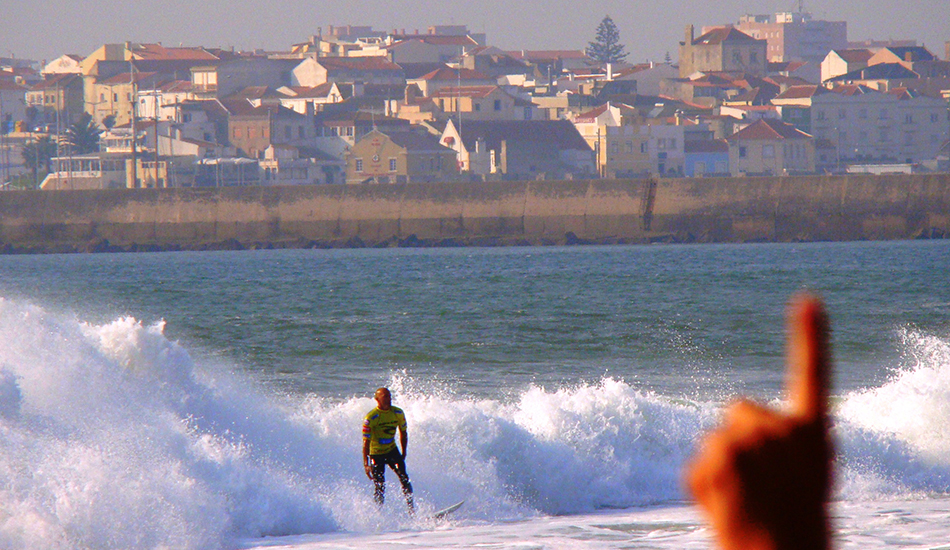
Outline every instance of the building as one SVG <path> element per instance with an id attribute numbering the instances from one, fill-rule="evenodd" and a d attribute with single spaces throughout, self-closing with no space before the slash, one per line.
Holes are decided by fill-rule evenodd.
<path id="1" fill-rule="evenodd" d="M 679 74 L 681 78 L 687 78 L 697 72 L 743 72 L 763 77 L 767 72 L 767 41 L 763 39 L 756 39 L 732 27 L 716 27 L 698 37 L 694 37 L 694 26 L 687 25 L 684 42 L 680 42 L 679 61 Z"/>
<path id="2" fill-rule="evenodd" d="M 455 69 L 444 66 L 420 77 L 406 80 L 408 85 L 415 85 L 425 97 L 430 97 L 442 88 L 448 87 L 471 86 L 493 86 L 497 84 L 496 78 L 480 72 L 468 69 Z"/>
<path id="3" fill-rule="evenodd" d="M 46 124 L 54 123 L 58 120 L 63 128 L 77 121 L 84 112 L 84 98 L 83 80 L 80 74 L 68 73 L 55 73 L 30 88 L 25 97 L 27 106 L 36 109 L 38 122 Z"/>
<path id="4" fill-rule="evenodd" d="M 935 159 L 943 143 L 950 133 L 947 102 L 941 98 L 930 97 L 902 88 L 884 92 L 860 85 L 834 87 L 831 92 L 812 97 L 810 111 L 811 134 L 817 139 L 825 139 L 836 145 L 840 164 L 872 161 L 882 163 L 892 162 L 915 163 Z"/>
<path id="5" fill-rule="evenodd" d="M 447 182 L 457 179 L 458 173 L 455 151 L 441 145 L 437 139 L 428 133 L 409 131 L 383 133 L 378 130 L 374 130 L 360 138 L 346 156 L 346 180 L 347 184 L 377 183 Z"/>
<path id="6" fill-rule="evenodd" d="M 265 104 L 255 107 L 249 105 L 232 111 L 228 125 L 229 142 L 244 156 L 252 158 L 263 158 L 264 152 L 269 146 L 282 144 L 293 145 L 314 145 L 316 138 L 316 133 L 313 118 L 278 105 Z"/>
<path id="7" fill-rule="evenodd" d="M 696 140 L 686 141 L 684 147 L 684 176 L 689 177 L 726 177 L 730 176 L 729 163 L 729 143 L 722 139 L 714 140 Z"/>
<path id="8" fill-rule="evenodd" d="M 343 160 L 328 155 L 316 149 L 304 147 L 285 145 L 271 145 L 265 151 L 263 157 L 258 163 L 262 173 L 261 178 L 262 185 L 303 185 L 326 184 L 341 184 L 345 182 L 344 164 Z"/>
<path id="9" fill-rule="evenodd" d="M 458 166 L 462 172 L 486 179 L 509 179 L 520 180 L 543 179 L 560 179 L 578 177 L 593 177 L 597 175 L 593 151 L 571 122 L 563 120 L 523 121 L 459 121 L 450 120 L 440 138 L 441 143 L 453 149 L 458 156 Z"/>
<path id="10" fill-rule="evenodd" d="M 406 81 L 405 72 L 400 66 L 383 57 L 322 57 L 318 58 L 309 58 L 302 61 L 292 69 L 292 86 L 315 87 L 329 82 L 341 84 L 349 84 L 358 83 L 367 85 L 372 84 L 405 86 Z"/>
<path id="11" fill-rule="evenodd" d="M 868 49 L 837 49 L 829 52 L 821 62 L 821 81 L 824 82 L 838 76 L 853 72 L 867 67 L 869 61 L 873 55 L 872 51 Z"/>
<path id="12" fill-rule="evenodd" d="M 74 54 L 65 54 L 50 62 L 45 65 L 41 73 L 45 78 L 52 75 L 67 74 L 82 75 L 81 63 L 84 57 Z"/>
<path id="13" fill-rule="evenodd" d="M 467 120 L 532 120 L 539 119 L 542 115 L 541 110 L 530 102 L 511 95 L 497 86 L 471 86 L 453 87 L 442 87 L 429 97 L 445 114 L 458 115 Z"/>
<path id="14" fill-rule="evenodd" d="M 814 138 L 791 125 L 777 120 L 762 119 L 746 127 L 728 138 L 729 150 L 729 165 L 733 176 L 758 175 L 771 175 L 808 174 L 816 172 L 816 151 Z"/>
<path id="15" fill-rule="evenodd" d="M 779 12 L 773 15 L 743 15 L 735 28 L 756 39 L 763 39 L 767 41 L 767 56 L 770 61 L 805 61 L 820 62 L 831 50 L 847 48 L 847 23 L 843 21 L 833 21 L 815 20 L 809 12 Z"/>
<path id="16" fill-rule="evenodd" d="M 11 81 L 0 80 L 0 133 L 5 134 L 14 131 L 17 122 L 25 121 L 27 117 L 26 112 L 26 98 L 27 88 Z"/>

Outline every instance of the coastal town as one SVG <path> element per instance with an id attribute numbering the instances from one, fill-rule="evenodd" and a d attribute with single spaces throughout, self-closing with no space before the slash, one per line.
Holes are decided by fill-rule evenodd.
<path id="1" fill-rule="evenodd" d="M 947 172 L 950 168 L 950 41 L 937 53 L 913 39 L 849 42 L 846 21 L 821 21 L 799 7 L 798 11 L 740 16 L 732 24 L 683 25 L 682 40 L 660 61 L 634 62 L 623 44 L 623 31 L 606 15 L 583 50 L 503 50 L 492 46 L 488 36 L 458 24 L 382 31 L 368 26 L 329 25 L 282 51 L 255 51 L 128 42 L 104 44 L 89 54 L 66 53 L 47 62 L 0 57 L 0 188 L 53 190 L 296 185 L 322 185 L 644 178 L 688 178 L 866 173 L 875 174 Z"/>

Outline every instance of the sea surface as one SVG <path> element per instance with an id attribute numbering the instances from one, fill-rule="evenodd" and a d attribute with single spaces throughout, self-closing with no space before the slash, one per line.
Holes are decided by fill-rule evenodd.
<path id="1" fill-rule="evenodd" d="M 950 240 L 905 242 L 518 248 L 307 250 L 138 254 L 0 256 L 0 548 L 322 549 L 327 548 L 712 548 L 710 532 L 682 490 L 682 470 L 702 433 L 715 425 L 725 404 L 742 395 L 781 407 L 784 379 L 784 312 L 789 297 L 804 289 L 821 294 L 831 313 L 835 362 L 833 408 L 836 448 L 834 520 L 838 548 L 950 548 Z M 393 478 L 385 506 L 377 508 L 361 464 L 360 426 L 377 386 L 389 386 L 409 421 L 408 464 L 420 513 L 410 517 Z M 431 519 L 432 512 L 463 499 L 466 504 L 442 521 Z"/>

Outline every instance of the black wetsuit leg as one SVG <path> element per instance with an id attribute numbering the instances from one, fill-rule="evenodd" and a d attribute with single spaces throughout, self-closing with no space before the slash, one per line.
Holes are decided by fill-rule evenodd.
<path id="1" fill-rule="evenodd" d="M 404 460 L 399 452 L 394 449 L 388 453 L 381 455 L 371 455 L 370 458 L 372 470 L 372 475 L 375 487 L 374 498 L 377 504 L 383 505 L 385 498 L 385 467 L 388 465 L 397 475 L 401 483 L 403 492 L 410 510 L 414 510 L 413 493 L 412 485 L 407 472 Z"/>

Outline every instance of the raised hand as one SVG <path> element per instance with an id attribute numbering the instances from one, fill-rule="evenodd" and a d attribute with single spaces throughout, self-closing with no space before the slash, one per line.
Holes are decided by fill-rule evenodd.
<path id="1" fill-rule="evenodd" d="M 687 468 L 686 483 L 712 525 L 719 543 L 726 550 L 824 550 L 830 547 L 827 502 L 830 494 L 832 449 L 829 437 L 827 406 L 831 368 L 827 317 L 819 299 L 803 294 L 793 300 L 788 312 L 788 369 L 787 388 L 790 408 L 786 411 L 778 411 L 744 400 L 733 405 L 726 411 L 722 426 L 707 435 L 696 458 Z"/>

